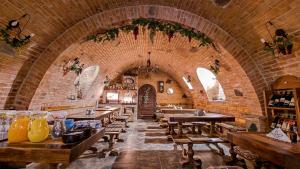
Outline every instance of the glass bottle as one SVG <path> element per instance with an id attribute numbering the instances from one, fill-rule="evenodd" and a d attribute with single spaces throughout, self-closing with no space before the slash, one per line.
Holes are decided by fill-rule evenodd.
<path id="1" fill-rule="evenodd" d="M 29 118 L 29 113 L 25 111 L 23 112 L 16 112 L 16 113 L 13 118 L 12 122 L 8 130 L 8 141 L 9 143 L 13 143 L 27 141 L 28 139 L 28 127 L 30 119 Z"/>
<path id="2" fill-rule="evenodd" d="M 56 118 L 55 117 L 54 122 L 52 129 L 51 134 L 52 139 L 57 139 L 61 137 L 62 135 L 66 130 L 64 123 L 64 120 L 60 118 Z"/>
<path id="3" fill-rule="evenodd" d="M 30 121 L 28 129 L 28 137 L 31 142 L 41 142 L 47 139 L 49 134 L 49 128 L 48 123 L 46 118 L 47 114 L 47 112 L 40 112 L 38 113 L 32 113 L 30 119 Z"/>

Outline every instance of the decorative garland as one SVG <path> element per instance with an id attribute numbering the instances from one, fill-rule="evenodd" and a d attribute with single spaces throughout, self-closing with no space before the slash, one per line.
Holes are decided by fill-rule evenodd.
<path id="1" fill-rule="evenodd" d="M 112 28 L 103 33 L 98 33 L 87 37 L 87 40 L 92 40 L 96 42 L 102 42 L 115 40 L 118 36 L 120 31 L 122 31 L 126 33 L 132 32 L 134 35 L 135 40 L 136 40 L 138 35 L 139 35 L 139 27 L 142 27 L 143 33 L 147 27 L 148 31 L 149 29 L 149 36 L 152 43 L 154 43 L 154 38 L 156 34 L 157 31 L 163 32 L 164 34 L 168 35 L 168 37 L 169 43 L 173 37 L 178 33 L 182 36 L 187 37 L 190 43 L 192 39 L 193 39 L 200 42 L 199 47 L 202 46 L 206 46 L 211 45 L 217 52 L 218 50 L 212 40 L 207 36 L 205 34 L 195 30 L 183 27 L 181 24 L 175 23 L 176 24 L 171 23 L 167 23 L 152 19 L 139 18 L 141 19 L 136 19 L 131 22 L 130 24 L 119 27 Z"/>
<path id="2" fill-rule="evenodd" d="M 8 29 L 4 29 L 0 28 L 0 32 L 1 36 L 0 40 L 4 41 L 12 47 L 14 48 L 18 48 L 23 46 L 27 44 L 30 41 L 30 37 L 32 36 L 29 35 L 19 39 L 14 37 L 13 39 L 10 34 L 11 32 L 12 31 Z"/>

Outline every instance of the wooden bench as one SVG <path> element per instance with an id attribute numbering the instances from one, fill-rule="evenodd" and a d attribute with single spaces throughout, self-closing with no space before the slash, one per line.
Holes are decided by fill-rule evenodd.
<path id="1" fill-rule="evenodd" d="M 209 145 L 212 144 L 220 151 L 218 153 L 223 156 L 225 155 L 223 148 L 222 148 L 217 144 L 220 143 L 229 143 L 226 139 L 215 137 L 217 138 L 203 137 L 198 137 L 188 136 L 188 137 L 193 143 L 194 144 L 206 144 L 211 150 L 215 150 Z"/>
<path id="2" fill-rule="evenodd" d="M 127 124 L 129 117 L 127 116 L 119 116 L 114 119 L 117 121 L 124 122 L 125 123 L 125 127 L 128 128 L 129 126 Z"/>
<path id="3" fill-rule="evenodd" d="M 217 128 L 216 132 L 220 135 L 226 136 L 228 132 L 235 132 L 246 131 L 246 128 L 241 127 L 234 125 L 236 124 L 222 123 L 216 123 L 216 128 Z"/>
<path id="4" fill-rule="evenodd" d="M 193 158 L 194 154 L 193 147 L 193 143 L 188 137 L 184 136 L 179 137 L 177 136 L 172 136 L 172 137 L 174 144 L 174 150 L 177 150 L 177 145 L 180 145 L 182 149 L 182 157 L 184 157 L 180 159 L 180 162 L 183 167 L 188 167 L 186 168 L 192 167 L 201 168 L 202 162 L 200 159 L 196 160 Z M 184 149 L 184 144 L 187 144 L 188 146 L 188 150 Z"/>
<path id="5" fill-rule="evenodd" d="M 120 134 L 122 129 L 121 128 L 117 128 L 113 127 L 112 128 L 108 127 L 106 128 L 105 129 L 105 135 L 108 136 L 109 136 L 109 145 L 108 149 L 103 150 L 103 152 L 107 151 L 111 151 L 110 152 L 109 156 L 118 156 L 119 153 L 115 150 L 113 150 L 114 140 L 114 138 L 118 140 L 119 140 L 119 134 Z"/>

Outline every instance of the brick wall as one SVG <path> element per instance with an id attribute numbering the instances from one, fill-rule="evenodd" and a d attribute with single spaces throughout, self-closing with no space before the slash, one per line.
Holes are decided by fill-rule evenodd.
<path id="1" fill-rule="evenodd" d="M 225 74 L 221 74 L 217 77 L 224 86 L 225 94 L 229 99 L 226 104 L 231 106 L 216 105 L 221 110 L 231 110 L 237 113 L 243 110 L 247 112 L 246 106 L 253 112 L 261 114 L 261 110 L 258 101 L 262 102 L 262 89 L 280 76 L 288 74 L 299 76 L 300 66 L 299 40 L 300 36 L 299 9 L 300 4 L 297 0 L 269 1 L 250 1 L 244 2 L 234 1 L 225 8 L 216 7 L 209 1 L 168 2 L 164 1 L 157 1 L 150 5 L 146 0 L 132 1 L 118 1 L 102 3 L 83 3 L 77 5 L 70 1 L 58 4 L 30 2 L 21 3 L 17 1 L 11 2 L 5 0 L 0 7 L 0 16 L 0 25 L 4 25 L 7 20 L 18 17 L 26 12 L 32 15 L 32 23 L 27 28 L 26 33 L 32 32 L 36 34 L 31 46 L 22 52 L 17 58 L 11 59 L 1 56 L 1 65 L 0 69 L 1 77 L 1 84 L 0 107 L 15 106 L 20 109 L 28 107 L 38 88 L 47 77 L 46 73 L 50 67 L 65 50 L 77 45 L 80 40 L 90 33 L 104 29 L 113 24 L 117 24 L 137 17 L 148 17 L 177 22 L 196 29 L 205 33 L 221 44 L 229 55 L 223 59 L 231 65 L 232 71 Z M 203 54 L 195 56 L 200 57 L 199 62 L 194 61 L 194 57 L 184 59 L 180 58 L 189 54 L 180 46 L 186 42 L 178 40 L 172 48 L 177 48 L 177 52 L 168 53 L 169 49 L 159 47 L 166 42 L 158 43 L 157 54 L 168 56 L 157 60 L 161 63 L 168 63 L 163 69 L 170 74 L 180 83 L 181 76 L 187 71 L 193 74 L 197 65 L 208 66 L 210 53 L 202 50 Z M 262 51 L 262 45 L 259 41 L 260 38 L 269 38 L 264 24 L 270 20 L 278 26 L 287 30 L 289 34 L 294 36 L 295 42 L 295 52 L 292 56 L 281 59 L 276 59 Z M 130 41 L 128 45 L 118 49 L 110 50 L 105 46 L 99 49 L 96 55 L 90 55 L 91 59 L 100 57 L 98 63 L 105 64 L 112 58 L 106 55 L 116 55 L 111 63 L 113 66 L 120 59 L 125 49 L 135 48 L 137 44 L 129 39 L 133 37 L 127 37 Z M 104 67 L 103 73 L 113 76 L 119 71 L 124 69 L 139 60 L 137 56 L 133 60 L 127 61 L 115 67 Z M 201 106 L 209 106 L 204 95 L 200 91 L 202 86 L 198 86 L 193 95 L 195 103 Z M 242 99 L 233 95 L 232 88 L 240 88 L 244 94 Z M 146 46 L 136 50 L 145 52 L 153 47 Z M 84 45 L 86 50 L 96 49 L 95 46 Z M 168 66 L 170 60 L 180 63 Z M 58 16 L 53 16 L 51 11 L 55 11 Z M 178 69 L 185 66 L 191 69 L 184 68 Z M 128 53 L 134 51 L 128 49 Z M 135 52 L 136 55 L 142 52 Z M 66 8 L 70 6 L 75 8 Z"/>
<path id="2" fill-rule="evenodd" d="M 187 98 L 182 98 L 182 96 L 184 93 L 179 85 L 174 79 L 163 73 L 152 73 L 150 79 L 146 79 L 145 77 L 141 76 L 139 76 L 138 81 L 138 86 L 139 88 L 145 84 L 150 84 L 155 87 L 156 91 L 156 94 L 157 104 L 165 105 L 170 104 L 192 104 L 191 100 Z M 164 81 L 164 92 L 162 93 L 158 92 L 158 87 L 157 82 L 160 81 Z M 167 89 L 170 88 L 174 89 L 174 93 L 171 95 L 167 94 Z M 173 81 L 170 83 L 166 83 L 166 82 L 168 79 Z"/>

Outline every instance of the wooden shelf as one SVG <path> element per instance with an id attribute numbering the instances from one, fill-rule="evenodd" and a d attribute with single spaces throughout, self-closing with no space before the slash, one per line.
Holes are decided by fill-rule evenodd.
<path id="1" fill-rule="evenodd" d="M 293 117 L 296 116 L 296 121 L 298 125 L 298 133 L 300 136 L 300 126 L 299 128 L 300 120 L 300 79 L 294 76 L 288 75 L 279 78 L 267 89 L 263 91 L 264 98 L 265 114 L 267 117 L 267 125 L 269 125 L 270 126 L 276 114 L 294 114 Z M 272 107 L 268 106 L 270 99 L 274 93 L 274 91 L 284 91 L 284 92 L 288 91 L 292 92 L 295 104 L 295 107 Z"/>
<path id="2" fill-rule="evenodd" d="M 267 107 L 268 109 L 281 110 L 295 110 L 295 108 L 281 107 Z"/>

